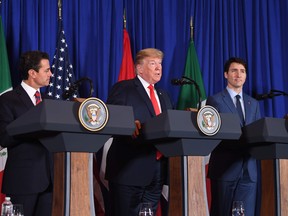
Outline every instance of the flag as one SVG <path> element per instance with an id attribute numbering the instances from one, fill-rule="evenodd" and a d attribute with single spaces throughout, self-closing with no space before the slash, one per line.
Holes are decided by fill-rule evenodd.
<path id="1" fill-rule="evenodd" d="M 53 58 L 52 67 L 52 76 L 49 85 L 46 90 L 47 95 L 52 98 L 58 100 L 67 100 L 62 96 L 63 92 L 68 91 L 71 86 L 75 81 L 72 64 L 70 62 L 69 56 L 68 47 L 63 26 L 63 22 L 61 18 L 59 18 L 58 23 L 58 27 L 57 44 L 55 54 Z M 101 195 L 99 187 L 97 183 L 97 179 L 93 179 L 94 193 L 94 201 L 95 213 L 100 216 L 104 216 L 104 208 L 103 199 Z M 78 92 L 76 88 L 72 96 L 72 98 L 78 98 Z M 94 170 L 98 167 L 93 167 Z M 70 98 L 67 98 L 68 101 Z"/>
<path id="2" fill-rule="evenodd" d="M 186 61 L 184 76 L 189 78 L 193 80 L 198 84 L 200 91 L 201 95 L 201 99 L 204 100 L 206 99 L 206 95 L 201 72 L 196 51 L 193 40 L 191 40 L 189 46 Z M 194 85 L 183 85 L 180 90 L 180 94 L 178 100 L 177 108 L 181 110 L 188 108 L 197 108 L 198 100 L 198 94 L 197 90 Z"/>
<path id="3" fill-rule="evenodd" d="M 9 64 L 6 46 L 6 44 L 2 22 L 2 18 L 0 15 L 0 95 L 10 90 L 12 90 L 12 86 L 10 74 Z M 0 189 L 2 188 L 2 179 L 5 166 L 7 158 L 7 150 L 5 147 L 3 150 L 1 146 L 0 148 Z M 0 190 L 0 202 L 1 204 L 3 202 L 5 198 L 5 194 L 2 194 Z"/>
<path id="4" fill-rule="evenodd" d="M 123 46 L 122 63 L 120 69 L 120 71 L 118 77 L 118 81 L 130 79 L 132 79 L 135 77 L 134 66 L 131 49 L 129 35 L 126 29 L 124 27 L 123 34 Z M 100 181 L 99 184 L 101 185 L 103 197 L 105 201 L 105 209 L 109 211 L 109 189 L 107 179 L 106 181 L 105 177 L 106 164 L 107 154 L 114 138 L 110 138 L 104 145 L 103 150 L 101 155 L 97 154 L 97 156 L 99 156 L 97 161 L 101 160 L 100 165 L 101 163 L 100 171 L 93 174 L 97 176 L 97 180 L 99 177 Z M 105 215 L 109 215 L 108 211 Z"/>
<path id="5" fill-rule="evenodd" d="M 0 15 L 0 17 L 0 40 L 0 72 L 1 70 L 0 77 L 0 95 L 7 91 L 12 90 L 12 87 L 10 73 L 8 57 L 7 53 L 6 44 L 4 33 L 3 25 L 2 24 L 2 19 Z"/>
<path id="6" fill-rule="evenodd" d="M 126 29 L 124 29 L 123 32 L 123 51 L 122 62 L 119 75 L 118 77 L 118 81 L 130 79 L 133 79 L 135 76 L 133 59 L 132 58 L 131 48 L 130 43 L 129 35 Z"/>
<path id="7" fill-rule="evenodd" d="M 129 35 L 126 29 L 124 27 L 123 34 L 123 46 L 122 63 L 120 69 L 120 71 L 118 77 L 118 81 L 130 79 L 132 79 L 135 77 L 134 66 L 131 49 Z M 105 143 L 105 144 L 103 148 L 103 152 L 101 161 L 100 176 L 101 181 L 107 190 L 108 190 L 108 183 L 105 179 L 106 161 L 106 157 L 109 149 L 112 143 L 112 138 Z"/>
<path id="8" fill-rule="evenodd" d="M 194 43 L 195 42 L 191 39 L 188 49 L 188 51 L 186 59 L 186 63 L 185 67 L 184 76 L 193 80 L 198 84 L 201 96 L 201 102 L 206 99 L 206 94 L 203 81 L 197 54 Z M 197 110 L 198 106 L 199 98 L 197 90 L 194 85 L 184 85 L 182 86 L 181 87 L 180 92 L 178 100 L 177 109 L 183 110 L 187 108 L 196 108 Z M 207 157 L 204 157 L 204 162 L 205 168 L 203 165 L 203 169 L 205 169 L 205 175 L 204 179 L 206 179 L 206 189 L 208 205 L 209 209 L 211 205 L 211 190 L 210 181 L 206 176 L 206 174 L 208 170 L 209 156 L 205 156 Z"/>
<path id="9" fill-rule="evenodd" d="M 68 46 L 66 42 L 65 33 L 63 27 L 63 22 L 61 18 L 59 18 L 58 23 L 58 28 L 57 45 L 51 69 L 52 70 L 52 74 L 49 85 L 46 90 L 47 91 L 47 95 L 53 98 L 53 99 L 57 99 L 61 100 L 63 99 L 62 95 L 64 91 L 69 90 L 69 87 L 73 84 L 75 80 L 73 71 L 73 67 L 71 63 L 70 62 L 69 57 Z M 73 98 L 77 98 L 78 97 L 78 93 L 76 90 L 72 96 Z"/>
<path id="10" fill-rule="evenodd" d="M 124 27 L 123 34 L 123 46 L 122 63 L 120 69 L 120 71 L 118 77 L 118 81 L 132 79 L 135 77 L 134 64 L 132 56 L 129 35 L 126 29 Z M 106 188 L 108 188 L 108 184 L 106 180 L 105 179 L 106 159 L 107 154 L 110 147 L 112 143 L 112 139 L 111 139 L 105 143 L 103 150 L 103 158 L 102 156 L 101 166 L 100 177 Z"/>

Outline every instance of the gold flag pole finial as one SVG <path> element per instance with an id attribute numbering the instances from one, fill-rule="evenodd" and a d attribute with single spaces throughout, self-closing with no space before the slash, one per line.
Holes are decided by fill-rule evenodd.
<path id="1" fill-rule="evenodd" d="M 126 11 L 124 7 L 123 20 L 124 18 L 124 29 L 126 29 Z"/>
<path id="2" fill-rule="evenodd" d="M 194 29 L 193 24 L 193 16 L 191 16 L 190 23 L 190 36 L 191 38 L 189 39 L 193 40 L 193 33 Z"/>
<path id="3" fill-rule="evenodd" d="M 58 15 L 59 19 L 62 19 L 62 0 L 58 0 Z"/>

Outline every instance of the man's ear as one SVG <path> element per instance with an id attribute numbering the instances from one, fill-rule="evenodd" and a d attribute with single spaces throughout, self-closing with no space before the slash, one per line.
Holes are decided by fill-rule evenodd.
<path id="1" fill-rule="evenodd" d="M 28 72 L 29 76 L 33 78 L 37 77 L 36 76 L 35 72 L 36 73 L 37 73 L 34 69 L 30 69 Z"/>
<path id="2" fill-rule="evenodd" d="M 137 64 L 136 66 L 136 70 L 138 74 L 142 74 L 142 68 L 143 68 L 141 64 Z"/>

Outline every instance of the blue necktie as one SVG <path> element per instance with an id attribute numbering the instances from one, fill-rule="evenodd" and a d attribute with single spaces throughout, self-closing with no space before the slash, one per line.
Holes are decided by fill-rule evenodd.
<path id="1" fill-rule="evenodd" d="M 244 124 L 245 126 L 245 122 L 243 113 L 240 101 L 241 96 L 240 95 L 236 95 L 236 107 L 238 114 L 240 118 L 240 120 L 243 126 Z"/>

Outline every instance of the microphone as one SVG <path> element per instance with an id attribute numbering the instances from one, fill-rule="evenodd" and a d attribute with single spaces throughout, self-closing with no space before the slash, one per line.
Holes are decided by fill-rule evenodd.
<path id="1" fill-rule="evenodd" d="M 278 94 L 274 94 L 273 92 L 269 92 L 268 94 L 256 94 L 255 99 L 258 100 L 270 99 L 274 97 L 274 96 L 278 96 Z"/>
<path id="2" fill-rule="evenodd" d="M 172 79 L 171 82 L 172 85 L 180 85 L 191 84 L 195 84 L 195 81 L 192 81 L 181 78 L 182 79 Z"/>
<path id="3" fill-rule="evenodd" d="M 74 92 L 76 92 L 78 89 L 80 85 L 81 81 L 81 79 L 73 83 L 69 86 L 68 90 L 65 90 L 62 94 L 62 98 L 65 100 L 72 96 Z"/>
<path id="4" fill-rule="evenodd" d="M 280 95 L 287 96 L 288 96 L 288 94 L 283 91 L 273 89 L 272 88 L 268 94 L 256 94 L 255 97 L 256 100 L 263 100 L 268 98 L 269 99 L 270 99 L 276 96 L 282 96 Z"/>
<path id="5" fill-rule="evenodd" d="M 189 78 L 189 77 L 184 76 L 183 75 L 181 79 L 172 79 L 171 82 L 172 85 L 182 85 L 180 86 L 187 84 L 194 85 L 196 88 L 198 96 L 198 110 L 200 110 L 201 106 L 201 94 L 199 86 L 194 80 Z"/>
<path id="6" fill-rule="evenodd" d="M 91 97 L 94 90 L 93 91 L 93 87 L 92 80 L 86 77 L 84 77 L 76 81 L 72 84 L 69 87 L 69 89 L 64 91 L 62 95 L 62 98 L 65 100 L 69 98 L 77 91 L 78 91 L 78 89 L 84 80 L 88 80 L 90 85 L 90 93 L 89 97 Z"/>

